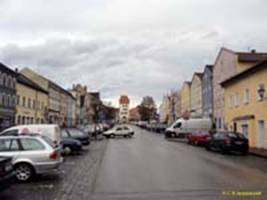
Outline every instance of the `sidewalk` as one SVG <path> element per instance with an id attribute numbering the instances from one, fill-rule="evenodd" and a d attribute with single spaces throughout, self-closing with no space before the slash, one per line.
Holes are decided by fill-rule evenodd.
<path id="1" fill-rule="evenodd" d="M 250 148 L 249 151 L 250 154 L 261 157 L 267 158 L 267 150 L 266 149 L 254 148 Z"/>

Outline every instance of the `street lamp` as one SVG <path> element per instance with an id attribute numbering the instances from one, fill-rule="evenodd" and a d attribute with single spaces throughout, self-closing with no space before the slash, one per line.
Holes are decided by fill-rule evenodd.
<path id="1" fill-rule="evenodd" d="M 260 99 L 260 100 L 264 100 L 263 99 L 265 95 L 263 94 L 265 94 L 265 90 L 264 85 L 260 85 L 257 92 L 258 92 Z"/>

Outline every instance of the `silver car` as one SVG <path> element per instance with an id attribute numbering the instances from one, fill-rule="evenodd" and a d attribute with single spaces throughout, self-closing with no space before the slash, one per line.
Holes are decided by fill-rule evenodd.
<path id="1" fill-rule="evenodd" d="M 27 181 L 32 178 L 36 174 L 42 174 L 54 171 L 58 169 L 63 160 L 61 156 L 59 147 L 53 147 L 53 142 L 49 138 L 44 136 L 28 135 L 23 135 L 19 136 L 0 136 L 0 156 L 10 156 L 14 159 L 11 160 L 15 170 L 16 178 L 20 181 Z"/>

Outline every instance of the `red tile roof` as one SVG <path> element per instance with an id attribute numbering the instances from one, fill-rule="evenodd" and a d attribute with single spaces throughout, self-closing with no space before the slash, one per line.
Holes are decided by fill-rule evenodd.
<path id="1" fill-rule="evenodd" d="M 129 96 L 123 95 L 122 95 L 119 100 L 119 103 L 122 104 L 129 104 L 130 102 L 129 98 L 127 97 Z"/>

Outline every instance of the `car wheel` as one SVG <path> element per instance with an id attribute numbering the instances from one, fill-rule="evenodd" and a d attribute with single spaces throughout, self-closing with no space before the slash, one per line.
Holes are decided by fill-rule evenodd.
<path id="1" fill-rule="evenodd" d="M 67 146 L 66 145 L 63 149 L 63 151 L 65 155 L 69 155 L 71 152 L 71 148 Z"/>
<path id="2" fill-rule="evenodd" d="M 205 148 L 208 152 L 209 151 L 211 150 L 210 144 L 208 143 L 206 143 Z"/>
<path id="3" fill-rule="evenodd" d="M 18 181 L 25 182 L 29 180 L 33 177 L 34 173 L 33 167 L 30 165 L 26 163 L 23 163 L 15 165 L 15 171 L 16 177 Z"/>
<path id="4" fill-rule="evenodd" d="M 248 153 L 248 151 L 245 151 L 241 152 L 241 155 L 246 156 Z"/>
<path id="5" fill-rule="evenodd" d="M 227 150 L 222 146 L 220 148 L 222 154 L 229 154 L 229 151 Z"/>
<path id="6" fill-rule="evenodd" d="M 113 138 L 115 138 L 115 134 L 113 134 L 109 135 Z"/>
<path id="7" fill-rule="evenodd" d="M 110 137 L 110 135 L 105 135 L 105 136 L 108 140 Z"/>

